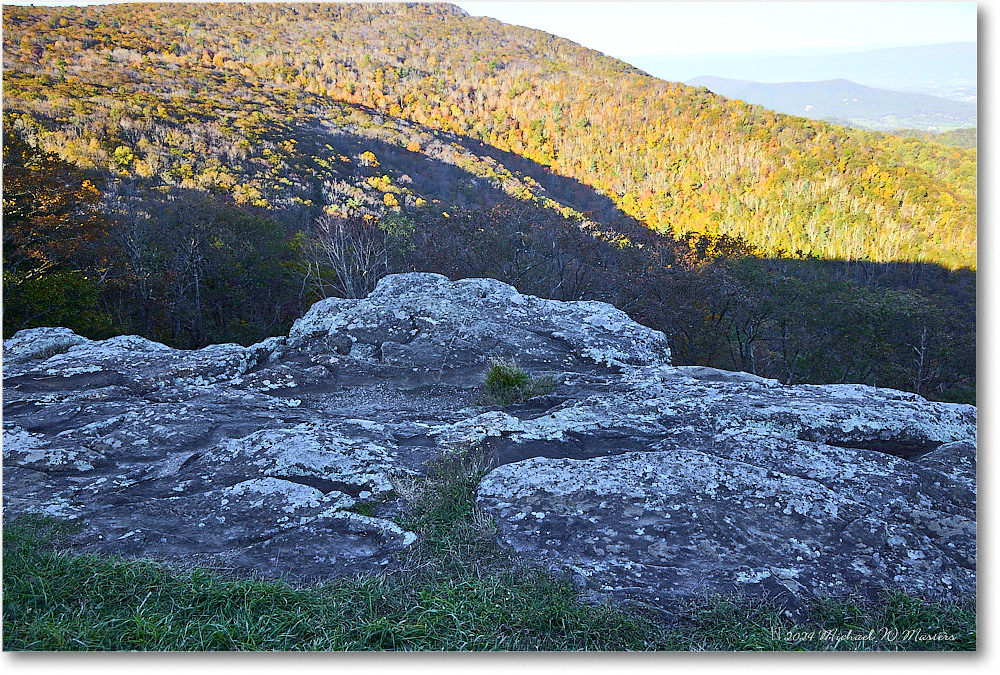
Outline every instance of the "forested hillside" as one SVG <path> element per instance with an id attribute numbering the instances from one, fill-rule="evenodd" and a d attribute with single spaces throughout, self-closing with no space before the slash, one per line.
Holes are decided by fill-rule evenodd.
<path id="1" fill-rule="evenodd" d="M 355 104 L 346 118 L 391 142 L 424 150 L 429 140 L 414 129 L 397 130 L 396 118 L 455 133 L 538 162 L 554 174 L 579 180 L 613 200 L 623 211 L 656 229 L 721 233 L 742 237 L 767 253 L 805 251 L 825 258 L 924 261 L 955 267 L 975 267 L 975 152 L 922 143 L 910 149 L 893 137 L 842 128 L 773 113 L 678 84 L 664 82 L 563 39 L 434 5 L 258 5 L 136 5 L 78 8 L 6 8 L 5 13 L 5 106 L 26 115 L 19 130 L 70 162 L 133 174 L 161 183 L 228 191 L 238 200 L 283 207 L 300 199 L 346 209 L 351 191 L 339 184 L 348 165 L 323 147 L 303 147 L 302 136 L 344 120 L 345 110 L 333 102 Z M 506 176 L 487 163 L 469 162 L 468 170 L 502 185 Z M 384 183 L 374 187 L 389 206 L 406 190 Z"/>
<path id="2" fill-rule="evenodd" d="M 976 151 L 791 118 L 656 78 L 558 37 L 465 15 L 447 5 L 278 5 L 262 4 L 4 7 L 4 334 L 33 325 L 67 325 L 92 337 L 134 332 L 184 348 L 281 334 L 318 296 L 363 294 L 385 272 L 420 269 L 457 276 L 492 276 L 547 298 L 607 300 L 669 335 L 676 361 L 742 369 L 792 382 L 869 382 L 946 398 L 975 399 Z"/>

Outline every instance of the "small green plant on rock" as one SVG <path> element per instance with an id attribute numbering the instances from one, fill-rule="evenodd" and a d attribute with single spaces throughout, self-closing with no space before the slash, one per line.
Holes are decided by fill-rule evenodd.
<path id="1" fill-rule="evenodd" d="M 30 359 L 42 361 L 59 354 L 67 353 L 73 345 L 71 344 L 52 344 L 32 353 Z"/>
<path id="2" fill-rule="evenodd" d="M 532 377 L 514 362 L 502 359 L 491 359 L 484 380 L 485 390 L 481 400 L 482 405 L 506 405 L 522 402 L 534 397 L 550 393 L 556 386 L 551 376 Z"/>

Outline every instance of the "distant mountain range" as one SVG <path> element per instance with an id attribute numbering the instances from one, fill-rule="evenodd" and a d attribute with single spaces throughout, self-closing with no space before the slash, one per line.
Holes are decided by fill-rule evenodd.
<path id="1" fill-rule="evenodd" d="M 781 56 L 766 56 L 731 54 L 710 54 L 694 56 L 666 55 L 631 59 L 631 63 L 657 77 L 673 81 L 687 81 L 700 76 L 712 75 L 718 77 L 773 83 L 784 82 L 813 82 L 826 80 L 843 79 L 869 87 L 939 96 L 960 101 L 973 101 L 977 95 L 977 46 L 975 41 L 943 44 L 890 48 L 835 54 L 816 54 L 814 50 L 801 50 Z"/>
<path id="2" fill-rule="evenodd" d="M 976 126 L 977 108 L 975 102 L 950 100 L 936 96 L 874 88 L 841 79 L 807 82 L 766 83 L 709 76 L 688 79 L 687 84 L 708 89 L 716 94 L 754 104 L 782 113 L 840 123 L 862 128 L 885 131 L 901 129 L 943 130 Z"/>

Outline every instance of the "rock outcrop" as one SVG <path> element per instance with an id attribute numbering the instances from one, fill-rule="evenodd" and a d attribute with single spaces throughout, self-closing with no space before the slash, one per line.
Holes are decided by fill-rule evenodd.
<path id="1" fill-rule="evenodd" d="M 479 506 L 497 521 L 502 539 L 525 559 L 571 575 L 591 593 L 636 599 L 658 607 L 704 592 L 761 592 L 797 599 L 889 587 L 931 598 L 976 593 L 976 408 L 928 401 L 916 395 L 856 385 L 789 386 L 744 373 L 671 365 L 666 338 L 603 302 L 563 303 L 527 296 L 496 280 L 472 279 L 452 282 L 436 274 L 407 274 L 385 277 L 367 299 L 318 301 L 285 338 L 272 338 L 250 347 L 223 345 L 183 352 L 132 335 L 94 342 L 57 327 L 23 331 L 4 343 L 3 485 L 5 515 L 31 511 L 80 520 L 84 527 L 74 541 L 79 550 L 113 552 L 304 581 L 384 568 L 417 537 L 394 522 L 402 507 L 393 487 L 399 478 L 418 475 L 439 454 L 475 444 L 485 449 L 494 466 L 478 488 Z M 499 355 L 554 378 L 556 389 L 549 395 L 504 408 L 476 405 L 486 361 Z"/>

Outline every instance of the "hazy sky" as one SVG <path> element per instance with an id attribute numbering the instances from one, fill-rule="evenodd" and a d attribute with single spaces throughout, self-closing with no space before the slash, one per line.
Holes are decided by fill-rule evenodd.
<path id="1" fill-rule="evenodd" d="M 455 2 L 471 15 L 492 17 L 505 22 L 543 30 L 572 40 L 583 45 L 623 59 L 662 54 L 683 54 L 835 48 L 872 47 L 977 41 L 977 4 L 973 2 L 871 2 L 860 0 L 845 2 L 784 1 L 780 2 L 626 2 L 616 1 L 569 2 L 553 0 L 538 2 Z M 3 0 L 8 4 L 102 4 L 85 0 Z"/>
<path id="2" fill-rule="evenodd" d="M 504 22 L 544 30 L 613 56 L 621 58 L 653 55 L 837 47 L 876 47 L 968 41 L 976 41 L 977 11 L 976 2 L 562 2 L 455 2 L 472 15 L 493 17 Z"/>

